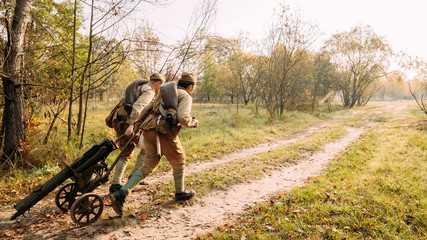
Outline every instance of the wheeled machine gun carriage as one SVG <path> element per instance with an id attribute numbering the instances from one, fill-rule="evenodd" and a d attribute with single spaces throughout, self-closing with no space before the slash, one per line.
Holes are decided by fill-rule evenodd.
<path id="1" fill-rule="evenodd" d="M 27 211 L 38 202 L 68 179 L 72 179 L 73 183 L 68 183 L 60 188 L 55 198 L 55 202 L 58 208 L 62 211 L 70 210 L 71 218 L 74 222 L 80 225 L 87 225 L 96 221 L 102 215 L 104 204 L 102 197 L 96 194 L 92 193 L 95 189 L 109 180 L 109 175 L 122 155 L 124 150 L 136 137 L 135 135 L 131 137 L 109 168 L 106 160 L 109 154 L 113 151 L 118 148 L 116 144 L 124 135 L 114 141 L 108 138 L 95 145 L 70 165 L 63 162 L 65 168 L 42 185 L 36 187 L 33 192 L 14 206 L 17 211 L 11 218 L 12 221 Z"/>

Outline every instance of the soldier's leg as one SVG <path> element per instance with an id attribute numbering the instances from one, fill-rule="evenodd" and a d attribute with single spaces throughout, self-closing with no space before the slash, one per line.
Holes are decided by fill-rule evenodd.
<path id="1" fill-rule="evenodd" d="M 129 195 L 131 189 L 135 186 L 148 175 L 144 175 L 142 169 L 145 168 L 150 168 L 150 166 L 156 166 L 152 168 L 155 168 L 158 164 L 160 159 L 157 155 L 155 141 L 153 143 L 149 135 L 151 134 L 144 132 L 144 140 L 145 152 L 142 165 L 140 169 L 136 169 L 131 175 L 125 185 L 109 195 L 111 200 L 112 206 L 114 210 L 117 214 L 122 215 L 123 213 L 123 205 L 125 201 L 126 196 Z"/>
<path id="2" fill-rule="evenodd" d="M 181 200 L 186 200 L 190 199 L 194 196 L 195 192 L 192 190 L 186 192 L 184 185 L 184 176 L 185 158 L 185 154 L 178 136 L 172 140 L 165 135 L 161 135 L 160 138 L 163 153 L 172 166 L 176 193 L 175 196 L 176 200 L 180 201 Z"/>
<path id="3" fill-rule="evenodd" d="M 137 157 L 137 159 L 129 177 L 129 178 L 138 170 L 142 167 L 144 159 L 145 151 L 143 147 Z M 150 184 L 145 180 L 143 180 L 138 184 L 142 185 L 146 185 Z"/>
<path id="4" fill-rule="evenodd" d="M 144 148 L 143 150 L 142 148 L 139 154 L 138 153 L 137 159 L 135 163 L 134 167 L 131 172 L 131 175 L 141 168 L 141 167 L 143 163 L 145 152 Z"/>
<path id="5" fill-rule="evenodd" d="M 120 139 L 118 144 L 120 150 L 124 152 L 123 153 L 121 157 L 118 161 L 115 167 L 114 174 L 110 188 L 110 192 L 113 192 L 117 190 L 121 187 L 121 179 L 124 174 L 126 167 L 128 163 L 131 158 L 133 150 L 135 146 L 133 142 L 129 144 L 127 148 L 125 150 L 124 148 L 127 142 L 129 141 L 130 137 L 125 137 L 121 139 Z M 124 134 L 126 129 L 129 125 L 128 124 L 120 123 L 114 120 L 113 125 L 113 126 L 115 130 L 118 137 Z"/>
<path id="6" fill-rule="evenodd" d="M 148 176 L 157 169 L 160 162 L 160 159 L 157 153 L 156 144 L 156 131 L 152 130 L 148 131 L 144 131 L 144 140 L 145 152 L 142 165 L 139 169 L 134 172 L 127 182 L 121 189 L 128 195 L 131 189 L 136 186 L 139 182 Z"/>

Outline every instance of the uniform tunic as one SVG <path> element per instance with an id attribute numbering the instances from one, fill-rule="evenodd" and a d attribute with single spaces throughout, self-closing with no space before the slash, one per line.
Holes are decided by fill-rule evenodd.
<path id="1" fill-rule="evenodd" d="M 144 107 L 150 103 L 155 95 L 155 92 L 150 82 L 140 85 L 137 89 L 136 96 L 138 96 L 137 100 L 133 103 L 131 115 L 126 118 L 128 119 L 124 122 L 118 122 L 117 117 L 119 110 L 116 111 L 113 116 L 113 127 L 118 137 L 119 136 L 124 135 L 126 130 L 130 124 L 134 124 L 137 118 Z M 135 145 L 136 144 L 132 143 L 125 149 L 121 158 L 121 159 L 128 162 L 134 149 Z M 123 137 L 119 142 L 119 149 L 123 151 L 123 148 L 130 138 L 131 137 Z"/>
<path id="2" fill-rule="evenodd" d="M 178 124 L 174 126 L 170 126 L 164 119 L 162 115 L 166 112 L 161 105 L 161 98 L 160 94 L 148 105 L 143 110 L 135 123 L 135 128 L 143 130 L 145 154 L 144 157 L 144 162 L 140 170 L 142 171 L 144 178 L 154 172 L 157 168 L 160 161 L 160 157 L 157 152 L 157 142 L 156 138 L 158 133 L 160 143 L 161 155 L 164 155 L 170 163 L 173 169 L 173 173 L 184 173 L 185 158 L 185 154 L 178 136 L 181 126 L 190 127 L 196 127 L 197 121 L 191 116 L 192 99 L 191 95 L 182 87 L 178 87 L 178 103 L 177 116 Z"/>

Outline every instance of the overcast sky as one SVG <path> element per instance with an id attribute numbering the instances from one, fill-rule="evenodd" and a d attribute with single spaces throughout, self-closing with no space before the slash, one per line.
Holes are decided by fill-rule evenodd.
<path id="1" fill-rule="evenodd" d="M 371 26 L 377 34 L 384 36 L 395 51 L 403 51 L 413 56 L 418 56 L 427 61 L 427 33 L 425 25 L 427 21 L 427 0 L 317 0 L 218 0 L 217 13 L 214 23 L 211 27 L 211 32 L 227 37 L 235 37 L 240 32 L 248 33 L 251 38 L 260 39 L 266 34 L 271 24 L 274 9 L 278 9 L 281 3 L 285 3 L 292 8 L 300 11 L 303 18 L 319 25 L 319 29 L 322 34 L 315 46 L 321 46 L 323 41 L 335 33 L 349 30 L 356 25 L 367 24 Z M 162 39 L 180 39 L 185 31 L 192 12 L 202 0 L 171 0 L 166 7 L 148 8 L 146 13 L 154 29 L 158 31 Z"/>

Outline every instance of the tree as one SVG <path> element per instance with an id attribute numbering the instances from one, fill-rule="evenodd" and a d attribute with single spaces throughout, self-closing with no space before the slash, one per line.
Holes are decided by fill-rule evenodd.
<path id="1" fill-rule="evenodd" d="M 288 112 L 289 110 L 296 111 L 294 110 L 306 111 L 310 109 L 312 101 L 313 93 L 313 56 L 310 51 L 304 51 L 305 53 L 301 55 L 301 59 L 290 69 L 288 78 L 291 85 L 287 87 L 284 103 L 285 108 Z"/>
<path id="2" fill-rule="evenodd" d="M 76 59 L 81 59 L 83 52 L 80 50 L 76 52 L 76 42 L 81 42 L 81 34 L 77 34 L 77 30 L 82 27 L 83 18 L 82 13 L 82 7 L 78 5 L 76 0 L 73 2 L 69 0 L 60 2 L 59 3 L 52 0 L 35 1 L 32 13 L 32 20 L 29 25 L 27 34 L 26 45 L 26 66 L 28 74 L 27 83 L 25 89 L 26 95 L 26 107 L 31 111 L 27 113 L 28 122 L 31 122 L 33 117 L 44 115 L 48 117 L 50 121 L 50 125 L 43 142 L 46 144 L 58 118 L 65 122 L 67 121 L 58 116 L 65 110 L 67 105 L 71 106 L 74 89 L 73 75 L 75 71 Z"/>
<path id="3" fill-rule="evenodd" d="M 313 72 L 314 86 L 312 92 L 312 112 L 317 108 L 317 104 L 324 102 L 328 102 L 328 107 L 330 111 L 330 103 L 329 98 L 333 97 L 336 90 L 336 86 L 338 85 L 339 75 L 331 61 L 329 54 L 326 52 L 322 52 L 315 55 L 313 62 L 314 67 Z"/>
<path id="4" fill-rule="evenodd" d="M 172 45 L 164 63 L 160 70 L 160 72 L 166 68 L 173 65 L 175 66 L 171 75 L 167 74 L 165 76 L 170 79 L 175 79 L 179 71 L 183 70 L 188 71 L 192 71 L 199 75 L 200 72 L 196 71 L 201 69 L 197 67 L 200 65 L 200 61 L 203 57 L 204 47 L 209 38 L 208 30 L 216 13 L 216 8 L 217 0 L 204 0 L 193 12 L 184 38 L 175 45 Z"/>
<path id="5" fill-rule="evenodd" d="M 85 42 L 85 47 L 86 55 L 81 66 L 76 66 L 76 76 L 71 82 L 75 80 L 78 85 L 78 95 L 74 98 L 70 97 L 70 102 L 77 99 L 79 104 L 77 116 L 76 131 L 76 137 L 80 137 L 80 146 L 82 146 L 84 135 L 85 114 L 87 106 L 87 98 L 89 93 L 100 86 L 109 79 L 109 77 L 118 70 L 127 57 L 130 51 L 130 44 L 128 44 L 135 29 L 131 28 L 127 33 L 121 30 L 129 17 L 137 8 L 141 3 L 154 4 L 162 4 L 163 1 L 151 0 L 146 0 L 130 1 L 122 0 L 111 2 L 99 1 L 92 0 L 90 4 L 90 15 L 89 32 Z M 71 111 L 72 107 L 70 103 L 69 111 L 69 115 L 73 115 Z M 71 129 L 72 122 L 68 120 L 69 129 Z"/>
<path id="6" fill-rule="evenodd" d="M 17 0 L 12 14 L 8 15 L 4 18 L 7 34 L 7 43 L 3 52 L 4 57 L 2 65 L 3 72 L 2 77 L 4 92 L 4 96 L 5 106 L 3 112 L 3 117 L 4 139 L 8 139 L 4 142 L 2 160 L 3 161 L 9 158 L 13 159 L 16 152 L 20 146 L 22 141 L 25 141 L 25 123 L 23 97 L 23 79 L 22 68 L 25 56 L 23 47 L 26 30 L 29 19 L 31 7 L 31 0 Z M 9 9 L 5 12 L 8 14 Z M 10 26 L 10 20 L 12 21 Z"/>
<path id="7" fill-rule="evenodd" d="M 230 39 L 219 37 L 215 37 L 207 40 L 203 51 L 202 60 L 199 64 L 199 68 L 202 76 L 198 85 L 197 96 L 205 97 L 210 101 L 213 96 L 217 97 L 228 96 L 232 99 L 234 95 L 231 90 L 233 87 L 230 82 L 229 70 L 227 64 L 229 57 L 240 49 L 240 41 L 236 39 Z"/>
<path id="8" fill-rule="evenodd" d="M 413 85 L 419 85 L 418 90 L 419 88 L 418 94 L 414 91 L 412 90 L 410 81 L 408 83 L 409 91 L 419 107 L 426 115 L 427 113 L 427 98 L 426 100 L 427 92 L 427 63 L 421 60 L 417 59 L 415 63 L 416 68 L 417 72 L 417 78 L 414 79 L 414 82 L 419 83 Z"/>
<path id="9" fill-rule="evenodd" d="M 216 89 L 215 82 L 216 77 L 218 72 L 218 66 L 214 61 L 211 51 L 207 50 L 204 55 L 204 59 L 203 60 L 204 64 L 203 69 L 203 75 L 202 79 L 200 79 L 198 86 L 198 90 L 197 92 L 201 99 L 206 99 L 207 102 L 210 102 L 213 95 L 218 95 L 218 89 Z"/>
<path id="10" fill-rule="evenodd" d="M 273 119 L 276 117 L 281 117 L 291 96 L 292 92 L 296 86 L 300 83 L 298 78 L 292 77 L 293 70 L 300 61 L 305 61 L 309 48 L 314 41 L 317 34 L 317 25 L 305 22 L 301 18 L 298 13 L 292 11 L 286 6 L 282 6 L 281 12 L 277 14 L 277 18 L 274 22 L 267 39 L 266 50 L 269 58 L 267 71 L 264 77 L 263 88 L 263 99 L 269 115 Z"/>
<path id="11" fill-rule="evenodd" d="M 229 57 L 228 62 L 228 67 L 231 71 L 232 77 L 232 81 L 237 84 L 237 91 L 236 95 L 244 105 L 246 105 L 250 102 L 254 102 L 257 96 L 256 92 L 261 78 L 263 73 L 259 71 L 257 57 L 250 54 L 239 51 Z"/>
<path id="12" fill-rule="evenodd" d="M 146 25 L 139 29 L 135 34 L 130 40 L 131 47 L 129 48 L 133 50 L 129 54 L 129 60 L 143 77 L 148 78 L 152 73 L 157 72 L 160 68 L 162 63 L 161 61 L 165 54 L 164 47 L 157 35 L 150 26 Z"/>
<path id="13" fill-rule="evenodd" d="M 419 98 L 417 97 L 415 92 L 411 89 L 411 85 L 408 81 L 408 84 L 409 90 L 412 96 L 416 102 L 419 108 L 426 114 L 427 114 L 427 102 L 426 95 L 423 94 L 425 93 L 421 93 Z"/>
<path id="14" fill-rule="evenodd" d="M 405 74 L 399 71 L 396 71 L 389 74 L 384 78 L 383 77 L 380 81 L 381 86 L 384 86 L 381 90 L 377 95 L 378 98 L 382 100 L 403 99 L 407 99 L 411 97 L 406 81 L 407 77 Z"/>
<path id="15" fill-rule="evenodd" d="M 377 35 L 370 26 L 356 26 L 349 31 L 335 34 L 328 40 L 326 41 L 325 48 L 329 52 L 332 61 L 340 74 L 340 79 L 339 86 L 342 96 L 344 106 L 351 108 L 357 104 L 362 105 L 366 104 L 370 97 L 379 89 L 372 89 L 370 92 L 369 89 L 376 80 L 387 74 L 387 70 L 388 60 L 392 53 L 391 49 L 383 37 Z"/>

